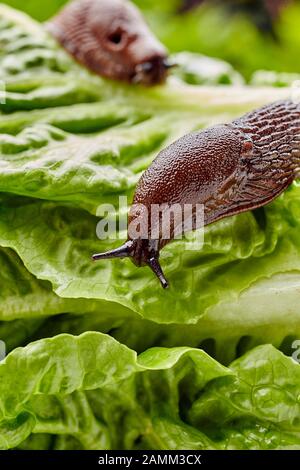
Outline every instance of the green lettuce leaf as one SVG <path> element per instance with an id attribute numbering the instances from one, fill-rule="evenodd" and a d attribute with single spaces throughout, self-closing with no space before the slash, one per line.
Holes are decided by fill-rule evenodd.
<path id="1" fill-rule="evenodd" d="M 210 383 L 199 399 L 195 401 L 189 412 L 190 422 L 197 427 L 201 427 L 205 423 L 210 422 L 210 435 L 226 441 L 226 447 L 230 449 L 235 447 L 264 449 L 289 447 L 294 445 L 300 448 L 299 439 L 300 426 L 299 417 L 300 409 L 299 398 L 300 368 L 298 363 L 267 346 L 262 346 L 253 350 L 231 364 L 230 369 L 236 373 L 236 379 L 231 381 L 224 378 Z"/>
<path id="2" fill-rule="evenodd" d="M 219 59 L 209 57 L 199 54 L 187 52 L 183 52 L 171 55 L 171 60 L 176 66 L 172 72 L 172 75 L 187 83 L 194 85 L 216 85 L 220 84 L 227 85 L 235 85 L 239 86 L 244 84 L 244 78 L 236 71 L 235 71 L 231 65 Z"/>
<path id="3" fill-rule="evenodd" d="M 226 368 L 222 366 L 201 350 L 188 348 L 152 348 L 137 357 L 135 352 L 120 344 L 110 337 L 99 333 L 91 332 L 77 337 L 64 334 L 51 339 L 45 339 L 15 350 L 0 364 L 0 410 L 1 448 L 15 447 L 36 433 L 40 436 L 50 435 L 65 437 L 54 444 L 61 448 L 144 448 L 169 449 L 282 448 L 299 447 L 299 407 L 298 396 L 300 381 L 300 365 L 270 346 L 256 348 Z"/>
<path id="4" fill-rule="evenodd" d="M 136 388 L 140 386 L 138 375 L 151 370 L 156 377 L 156 371 L 174 369 L 174 373 L 181 375 L 179 369 L 186 364 L 187 368 L 194 370 L 195 387 L 202 387 L 209 380 L 230 372 L 201 351 L 184 348 L 150 351 L 137 360 L 136 353 L 117 342 L 109 336 L 90 332 L 78 337 L 63 335 L 33 343 L 25 348 L 15 349 L 0 365 L 0 410 L 1 448 L 7 448 L 15 446 L 29 436 L 31 432 L 61 434 L 69 434 L 78 439 L 85 448 L 109 447 L 108 426 L 102 426 L 98 421 L 105 421 L 104 417 L 100 420 L 93 416 L 88 400 L 83 391 L 97 389 L 97 395 L 103 395 L 106 401 L 110 394 L 118 394 L 121 386 L 125 395 L 115 403 L 122 408 L 122 400 L 128 408 L 141 407 L 136 401 L 133 381 L 137 380 Z M 140 409 L 142 421 L 140 428 L 147 421 L 145 410 Z M 175 398 L 172 393 L 169 399 L 171 404 Z M 105 415 L 109 408 L 105 406 L 102 411 Z M 137 421 L 138 417 L 134 414 L 131 418 Z"/>
<path id="5" fill-rule="evenodd" d="M 77 313 L 80 314 L 86 312 L 105 312 L 107 306 L 105 302 L 96 300 L 92 301 L 85 299 L 72 299 L 62 298 L 56 295 L 53 291 L 51 285 L 48 281 L 42 281 L 33 276 L 25 267 L 21 260 L 14 251 L 6 248 L 0 247 L 1 270 L 0 275 L 1 288 L 0 297 L 0 322 L 19 320 L 21 325 L 23 320 L 26 325 L 26 320 L 30 320 L 28 325 L 40 324 L 43 318 L 49 316 L 67 312 Z M 121 306 L 115 305 L 116 314 L 122 312 L 126 318 L 126 309 Z M 1 339 L 6 339 L 8 335 L 3 333 L 6 327 L 3 323 Z M 14 334 L 9 340 L 14 341 L 16 336 Z M 27 328 L 23 328 L 24 334 Z"/>
<path id="6" fill-rule="evenodd" d="M 71 303 L 67 300 L 60 298 L 53 293 L 50 282 L 39 281 L 26 269 L 18 256 L 11 250 L 0 247 L 1 270 L 0 277 L 1 286 L 0 301 L 0 320 L 9 320 L 31 318 L 56 314 L 79 308 L 78 312 L 82 311 L 84 304 L 80 306 L 73 302 L 73 308 Z"/>
<path id="7" fill-rule="evenodd" d="M 17 319 L 19 320 L 7 321 L 0 321 L 0 337 L 5 346 L 5 354 L 11 351 L 18 346 L 22 346 L 28 343 L 33 336 L 41 329 L 44 323 L 45 319 L 29 319 L 31 320 Z"/>
<path id="8" fill-rule="evenodd" d="M 0 244 L 16 251 L 23 261 L 27 269 L 39 279 L 50 281 L 56 293 L 61 297 L 105 300 L 118 303 L 136 312 L 145 318 L 162 323 L 194 323 L 209 310 L 213 316 L 227 308 L 229 315 L 236 315 L 246 307 L 248 316 L 252 304 L 255 315 L 262 316 L 258 307 L 263 297 L 268 300 L 263 305 L 267 315 L 279 310 L 278 297 L 289 311 L 292 323 L 298 320 L 298 292 L 295 287 L 299 281 L 299 256 L 298 213 L 300 189 L 296 182 L 286 193 L 269 206 L 255 213 L 245 213 L 210 226 L 205 231 L 203 249 L 192 252 L 192 241 L 177 241 L 170 244 L 162 251 L 161 260 L 171 284 L 168 293 L 164 292 L 148 269 L 137 269 L 129 260 L 92 263 L 89 256 L 94 252 L 111 247 L 111 240 L 98 242 L 95 233 L 97 218 L 85 212 L 51 203 L 38 202 L 19 207 L 0 208 Z M 146 295 L 151 287 L 151 296 Z M 266 288 L 270 294 L 266 296 Z"/>

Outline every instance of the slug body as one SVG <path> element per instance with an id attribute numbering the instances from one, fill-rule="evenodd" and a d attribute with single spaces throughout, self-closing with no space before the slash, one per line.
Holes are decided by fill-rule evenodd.
<path id="1" fill-rule="evenodd" d="M 129 227 L 143 211 L 150 213 L 154 204 L 167 208 L 177 203 L 182 207 L 189 203 L 194 209 L 198 203 L 204 206 L 204 226 L 222 218 L 260 207 L 270 202 L 286 189 L 299 174 L 300 162 L 300 104 L 289 101 L 280 101 L 252 112 L 228 124 L 215 126 L 202 131 L 189 134 L 181 138 L 159 153 L 155 160 L 142 176 L 137 186 L 132 207 L 129 214 Z M 94 255 L 94 259 L 130 256 L 137 266 L 148 265 L 155 273 L 165 288 L 168 284 L 159 265 L 159 251 L 174 237 L 175 229 L 174 222 L 171 228 L 171 235 L 168 239 L 163 237 L 161 226 L 158 232 L 159 236 L 153 238 L 153 224 L 162 224 L 163 210 L 158 220 L 146 219 L 149 227 L 147 236 L 133 238 L 130 234 L 127 241 L 122 247 L 104 254 Z M 143 208 L 137 210 L 137 205 Z"/>
<path id="2" fill-rule="evenodd" d="M 137 82 L 149 85 L 161 83 L 165 80 L 169 66 L 167 60 L 167 52 L 165 48 L 155 37 L 149 29 L 137 8 L 127 0 L 75 0 L 62 9 L 62 11 L 47 24 L 47 29 L 70 54 L 79 62 L 96 73 L 109 78 L 131 82 Z"/>

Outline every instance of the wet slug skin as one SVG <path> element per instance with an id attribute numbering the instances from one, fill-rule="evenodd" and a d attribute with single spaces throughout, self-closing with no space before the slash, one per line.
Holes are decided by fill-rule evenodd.
<path id="1" fill-rule="evenodd" d="M 183 208 L 186 204 L 195 207 L 201 204 L 204 208 L 204 225 L 210 224 L 220 219 L 263 206 L 270 202 L 282 193 L 299 175 L 300 159 L 300 104 L 289 100 L 285 100 L 268 105 L 247 114 L 229 124 L 216 126 L 184 136 L 160 152 L 142 176 L 137 186 L 129 216 L 129 227 L 141 214 L 134 209 L 139 205 L 144 208 L 147 214 L 151 214 L 151 208 L 156 205 L 167 208 L 177 205 Z M 130 257 L 137 266 L 148 265 L 160 280 L 163 287 L 167 287 L 168 283 L 159 264 L 159 251 L 174 238 L 175 227 L 171 226 L 171 237 L 165 238 L 161 227 L 157 237 L 153 238 L 153 220 L 150 216 L 147 220 L 148 233 L 135 238 L 129 232 L 127 242 L 121 247 L 106 253 L 94 255 L 93 260 L 121 257 Z M 155 222 L 160 224 L 163 218 L 163 210 L 159 216 L 159 220 Z M 193 223 L 191 228 L 197 228 Z"/>
<path id="2" fill-rule="evenodd" d="M 48 30 L 69 53 L 80 63 L 99 75 L 112 79 L 148 85 L 162 84 L 166 78 L 169 65 L 167 58 L 167 51 L 150 30 L 138 9 L 129 0 L 74 0 L 62 9 L 60 13 L 49 21 L 46 26 Z"/>

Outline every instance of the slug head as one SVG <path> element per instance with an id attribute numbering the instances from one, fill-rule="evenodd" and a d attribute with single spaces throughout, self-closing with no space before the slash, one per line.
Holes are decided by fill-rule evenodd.
<path id="1" fill-rule="evenodd" d="M 96 254 L 91 258 L 95 261 L 103 259 L 123 258 L 130 257 L 138 267 L 148 265 L 159 280 L 163 288 L 167 288 L 169 284 L 165 277 L 159 262 L 158 244 L 156 240 L 136 239 L 134 240 L 129 240 L 122 245 L 122 246 L 104 253 Z"/>
<path id="2" fill-rule="evenodd" d="M 127 0 L 76 0 L 64 8 L 49 24 L 49 30 L 68 51 L 80 62 L 98 74 L 111 78 L 150 85 L 161 83 L 166 79 L 167 71 L 170 66 L 167 60 L 167 52 L 164 46 L 157 40 L 148 27 L 138 9 Z"/>

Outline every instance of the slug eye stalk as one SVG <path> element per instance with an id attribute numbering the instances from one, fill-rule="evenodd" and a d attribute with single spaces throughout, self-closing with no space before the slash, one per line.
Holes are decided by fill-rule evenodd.
<path id="1" fill-rule="evenodd" d="M 125 258 L 130 256 L 130 249 L 132 245 L 132 242 L 126 242 L 125 244 L 120 247 L 117 248 L 103 253 L 95 254 L 91 258 L 95 261 L 108 259 L 121 258 Z"/>
<path id="2" fill-rule="evenodd" d="M 166 278 L 165 277 L 161 267 L 159 263 L 158 259 L 154 258 L 150 258 L 148 264 L 148 265 L 159 280 L 161 284 L 161 286 L 165 289 L 169 287 L 169 284 Z"/>

